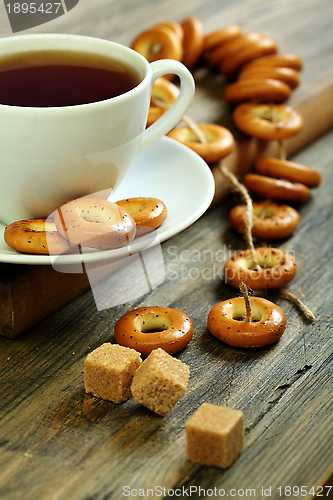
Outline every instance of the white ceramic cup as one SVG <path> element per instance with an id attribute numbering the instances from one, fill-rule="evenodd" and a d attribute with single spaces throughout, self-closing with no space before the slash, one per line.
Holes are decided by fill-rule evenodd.
<path id="1" fill-rule="evenodd" d="M 12 54 L 40 50 L 74 51 L 101 55 L 126 64 L 140 74 L 141 81 L 135 88 L 121 95 L 103 101 L 80 105 L 59 107 L 27 107 L 0 105 L 0 221 L 7 224 L 19 219 L 47 217 L 63 203 L 73 198 L 97 192 L 109 193 L 122 182 L 135 156 L 148 147 L 178 124 L 190 105 L 194 94 L 194 82 L 191 74 L 182 64 L 172 60 L 160 60 L 149 64 L 145 58 L 130 48 L 105 40 L 74 35 L 54 34 L 24 35 L 0 39 L 0 58 Z M 145 129 L 149 106 L 152 86 L 157 78 L 170 73 L 179 75 L 181 83 L 179 97 L 166 113 L 151 126 Z M 151 167 L 158 168 L 158 164 Z"/>

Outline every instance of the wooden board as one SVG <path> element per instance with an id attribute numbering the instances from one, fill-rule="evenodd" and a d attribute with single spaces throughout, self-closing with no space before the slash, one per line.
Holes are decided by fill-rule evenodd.
<path id="1" fill-rule="evenodd" d="M 85 291 L 90 287 L 88 278 L 85 273 L 72 275 L 60 273 L 54 270 L 52 266 L 33 266 L 0 264 L 0 334 L 5 337 L 14 338 L 26 331 L 40 321 L 50 315 Z"/>
<path id="2" fill-rule="evenodd" d="M 89 289 L 92 285 L 86 272 L 84 265 L 79 264 L 72 273 L 56 270 L 51 266 L 13 265 L 0 263 L 0 335 L 9 338 L 14 338 L 20 335 L 36 324 L 55 312 Z M 96 264 L 93 272 L 94 285 L 107 278 L 125 265 L 126 259 L 113 262 L 104 261 L 102 265 Z"/>
<path id="3" fill-rule="evenodd" d="M 232 488 L 239 490 L 238 499 L 246 489 L 256 489 L 256 498 L 260 498 L 262 489 L 271 490 L 271 498 L 312 498 L 311 488 L 327 483 L 333 471 L 332 322 L 332 146 L 333 134 L 329 133 L 295 156 L 294 160 L 318 168 L 325 180 L 306 205 L 300 207 L 301 221 L 295 235 L 278 246 L 296 252 L 300 272 L 288 288 L 301 297 L 317 316 L 316 322 L 309 323 L 294 306 L 275 294 L 269 296 L 287 312 L 287 329 L 280 341 L 270 348 L 247 352 L 227 347 L 209 335 L 206 323 L 208 310 L 219 301 L 236 294 L 222 282 L 223 262 L 229 254 L 245 246 L 245 242 L 230 230 L 227 214 L 236 201 L 233 197 L 223 200 L 191 227 L 162 245 L 167 276 L 162 285 L 143 298 L 134 275 L 131 285 L 138 292 L 137 299 L 109 310 L 97 311 L 92 294 L 88 291 L 16 339 L 0 338 L 0 500 L 117 500 L 124 497 L 125 485 L 134 491 L 128 498 L 138 498 L 134 490 L 162 487 L 162 498 L 170 498 L 168 490 L 193 489 L 192 498 L 202 498 L 194 488 L 225 490 L 229 497 Z M 138 31 L 163 19 L 181 20 L 190 14 L 202 18 L 208 31 L 239 21 L 247 31 L 259 30 L 279 41 L 281 51 L 295 51 L 305 59 L 302 86 L 292 95 L 296 107 L 306 103 L 314 89 L 323 97 L 333 81 L 333 35 L 331 27 L 333 5 L 330 0 L 236 0 L 232 2 L 196 0 L 192 2 L 135 0 L 80 0 L 78 6 L 65 16 L 37 31 L 71 32 L 104 37 L 128 44 Z M 101 401 L 85 394 L 83 387 L 83 362 L 87 354 L 106 341 L 114 341 L 113 328 L 117 319 L 129 309 L 147 304 L 159 304 L 183 310 L 193 321 L 195 332 L 193 341 L 178 357 L 191 367 L 190 385 L 186 395 L 166 417 L 160 418 L 131 400 L 121 405 Z M 245 448 L 236 463 L 227 471 L 199 466 L 186 461 L 184 424 L 203 401 L 244 410 L 246 426 Z M 230 111 L 221 98 L 225 82 L 218 76 L 197 70 L 197 93 L 189 113 L 196 121 L 211 121 L 231 126 Z M 319 128 L 317 120 L 322 108 L 317 104 L 309 112 L 310 130 Z M 307 496 L 289 496 L 287 487 L 306 487 Z M 125 280 L 121 270 L 114 275 L 113 288 Z M 325 106 L 330 104 L 329 94 L 324 100 Z M 246 140 L 237 133 L 237 142 Z"/>

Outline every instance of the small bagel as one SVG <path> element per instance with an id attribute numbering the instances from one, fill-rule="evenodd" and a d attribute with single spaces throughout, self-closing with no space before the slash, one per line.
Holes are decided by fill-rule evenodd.
<path id="1" fill-rule="evenodd" d="M 321 176 L 319 172 L 313 169 L 294 162 L 275 158 L 265 157 L 259 157 L 255 162 L 255 170 L 260 174 L 271 177 L 285 179 L 294 182 L 299 182 L 311 188 L 319 187 L 321 180 Z"/>
<path id="2" fill-rule="evenodd" d="M 242 34 L 242 28 L 237 24 L 231 24 L 221 29 L 216 30 L 206 35 L 204 39 L 204 51 L 209 51 L 223 44 L 228 42 Z"/>
<path id="3" fill-rule="evenodd" d="M 195 17 L 190 17 L 185 19 L 181 25 L 184 33 L 183 44 L 184 53 L 182 62 L 188 69 L 192 69 L 196 64 L 200 58 L 203 52 L 204 44 L 204 28 L 203 24 L 201 20 Z"/>
<path id="4" fill-rule="evenodd" d="M 298 71 L 292 68 L 272 66 L 253 66 L 243 70 L 238 74 L 237 78 L 240 82 L 240 80 L 244 80 L 256 78 L 272 79 L 284 82 L 292 89 L 294 89 L 299 86 L 300 82 L 300 76 Z"/>
<path id="5" fill-rule="evenodd" d="M 71 250 L 71 248 L 69 243 L 58 231 L 54 221 L 47 219 L 28 219 L 14 222 L 6 227 L 4 233 L 4 237 L 6 244 L 15 250 L 22 253 L 47 255 L 52 254 L 62 254 Z"/>
<path id="6" fill-rule="evenodd" d="M 218 161 L 231 153 L 234 147 L 235 141 L 233 136 L 229 130 L 219 125 L 213 124 L 201 124 L 197 125 L 204 135 L 207 141 L 206 143 L 201 143 L 191 128 L 187 126 L 175 128 L 166 135 L 184 144 L 194 151 L 208 163 L 213 163 Z"/>
<path id="7" fill-rule="evenodd" d="M 191 321 L 183 312 L 166 307 L 149 306 L 151 307 L 142 307 L 128 312 L 117 321 L 114 330 L 115 339 L 120 345 L 134 349 L 140 352 L 145 356 L 149 355 L 154 349 L 161 348 L 169 354 L 173 354 L 183 349 L 191 340 L 193 336 L 193 327 Z"/>
<path id="8" fill-rule="evenodd" d="M 154 83 L 152 87 L 151 94 L 151 100 L 153 105 L 156 100 L 162 101 L 165 106 L 171 106 L 177 98 L 179 94 L 180 90 L 178 86 L 174 84 L 167 79 L 163 77 L 159 77 Z"/>
<path id="9" fill-rule="evenodd" d="M 159 77 L 153 85 L 151 93 L 151 102 L 148 114 L 147 122 L 146 126 L 148 127 L 164 114 L 168 108 L 174 103 L 178 96 L 180 91 L 179 87 L 174 84 L 164 77 Z"/>
<path id="10" fill-rule="evenodd" d="M 230 55 L 223 60 L 220 65 L 220 69 L 221 73 L 225 75 L 229 78 L 233 77 L 239 70 L 243 65 L 252 60 L 269 54 L 275 54 L 278 49 L 276 42 L 272 38 L 264 37 L 258 40 L 252 42 L 247 46 L 246 46 L 241 50 L 237 51 L 237 53 Z"/>
<path id="11" fill-rule="evenodd" d="M 236 107 L 233 113 L 233 119 L 237 127 L 243 132 L 249 135 L 266 141 L 275 140 L 279 141 L 287 139 L 297 134 L 301 129 L 303 125 L 303 120 L 301 116 L 295 109 L 288 105 L 282 104 L 259 104 L 249 102 L 240 104 Z"/>
<path id="12" fill-rule="evenodd" d="M 282 179 L 277 179 L 257 174 L 251 174 L 246 174 L 243 179 L 243 183 L 250 192 L 258 196 L 278 201 L 301 203 L 303 203 L 307 201 L 310 195 L 310 191 L 308 187 L 301 183 L 295 183 Z"/>
<path id="13" fill-rule="evenodd" d="M 252 233 L 254 237 L 263 240 L 278 240 L 286 238 L 292 234 L 298 225 L 300 218 L 299 213 L 293 208 L 287 205 L 278 204 L 273 202 L 260 201 L 258 202 L 253 202 L 253 214 Z M 242 233 L 244 232 L 246 221 L 246 213 L 247 209 L 246 205 L 239 205 L 230 210 L 229 219 L 231 225 L 235 231 Z M 265 211 L 264 217 L 260 216 Z"/>
<path id="14" fill-rule="evenodd" d="M 183 42 L 183 30 L 181 24 L 175 21 L 170 20 L 166 20 L 164 21 L 163 21 L 154 26 L 154 28 L 164 27 L 168 27 L 169 28 L 177 35 L 181 42 L 182 40 Z"/>
<path id="15" fill-rule="evenodd" d="M 245 69 L 260 66 L 272 66 L 285 67 L 292 68 L 298 71 L 302 69 L 303 65 L 303 61 L 301 57 L 295 54 L 289 53 L 283 54 L 277 53 L 279 54 L 273 54 L 261 57 L 257 59 L 251 61 L 245 65 L 243 69 Z"/>
<path id="16" fill-rule="evenodd" d="M 253 78 L 253 79 L 240 80 L 227 86 L 225 90 L 224 97 L 226 101 L 232 104 L 237 104 L 246 101 L 254 101 L 258 102 L 269 101 L 276 103 L 284 102 L 290 97 L 291 89 L 287 84 L 277 80 Z"/>
<path id="17" fill-rule="evenodd" d="M 279 249 L 268 247 L 260 247 L 255 249 L 255 257 L 260 267 L 256 269 L 251 250 L 247 250 L 238 252 L 226 263 L 224 269 L 225 281 L 231 286 L 238 289 L 242 281 L 253 290 L 258 290 L 282 288 L 295 277 L 297 270 L 297 266 L 295 258 L 289 253 Z"/>
<path id="18" fill-rule="evenodd" d="M 181 62 L 183 55 L 183 51 L 182 42 L 174 31 L 167 26 L 159 26 L 150 29 L 138 35 L 138 37 L 132 42 L 132 49 L 138 52 L 146 58 L 150 62 L 161 59 L 174 59 Z"/>
<path id="19" fill-rule="evenodd" d="M 166 109 L 164 109 L 158 106 L 150 106 L 149 108 L 147 120 L 146 125 L 147 129 L 150 126 L 162 116 L 166 111 Z"/>
<path id="20" fill-rule="evenodd" d="M 212 50 L 208 57 L 207 61 L 209 65 L 214 68 L 220 66 L 223 61 L 224 60 L 229 57 L 233 57 L 236 53 L 251 45 L 251 43 L 258 41 L 265 36 L 260 33 L 256 32 L 252 32 L 247 34 L 242 34 L 218 46 Z"/>
<path id="21" fill-rule="evenodd" d="M 117 201 L 116 204 L 128 212 L 134 219 L 136 226 L 136 236 L 140 236 L 158 227 L 163 223 L 167 216 L 167 209 L 164 203 L 160 200 L 156 198 L 136 197 Z"/>
<path id="22" fill-rule="evenodd" d="M 108 201 L 96 198 L 85 197 L 73 200 L 63 205 L 56 211 L 54 220 L 59 233 L 70 242 L 83 245 L 89 247 L 101 249 L 109 249 L 121 247 L 131 242 L 135 236 L 136 228 L 133 217 L 121 207 Z"/>
<path id="23" fill-rule="evenodd" d="M 251 307 L 252 317 L 252 321 L 245 321 L 245 303 L 243 297 L 237 297 L 222 302 L 214 306 L 211 310 L 208 316 L 208 328 L 211 334 L 223 342 L 234 347 L 247 348 L 254 348 L 269 345 L 275 342 L 280 338 L 284 331 L 286 326 L 286 318 L 284 313 L 280 307 L 269 301 L 263 298 L 257 297 L 249 297 Z"/>

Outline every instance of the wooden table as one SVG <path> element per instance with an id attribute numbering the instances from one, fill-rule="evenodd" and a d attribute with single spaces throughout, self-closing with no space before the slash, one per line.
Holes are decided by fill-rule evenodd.
<path id="1" fill-rule="evenodd" d="M 287 329 L 279 342 L 269 348 L 245 351 L 225 346 L 210 335 L 206 325 L 207 314 L 214 304 L 235 295 L 235 291 L 224 284 L 222 272 L 224 262 L 229 254 L 245 246 L 244 240 L 229 229 L 228 212 L 238 199 L 231 197 L 219 203 L 192 226 L 162 245 L 166 274 L 163 284 L 149 294 L 129 303 L 98 312 L 90 290 L 16 339 L 0 338 L 1 375 L 0 470 L 0 500 L 103 500 L 140 497 L 171 498 L 172 494 L 194 498 L 231 496 L 265 498 L 312 498 L 311 492 L 322 492 L 317 486 L 328 484 L 333 471 L 332 378 L 333 343 L 332 338 L 332 240 L 333 132 L 329 132 L 295 155 L 294 160 L 318 169 L 323 174 L 323 183 L 313 194 L 309 202 L 300 207 L 301 221 L 295 235 L 278 245 L 295 253 L 300 271 L 288 289 L 301 297 L 317 316 L 315 321 L 308 321 L 296 307 L 274 292 L 267 295 L 283 308 L 287 317 Z M 309 100 L 313 94 L 326 96 L 322 107 L 316 104 L 310 116 L 311 125 L 320 135 L 322 124 L 316 117 L 333 102 L 333 35 L 332 31 L 333 5 L 331 0 L 238 0 L 231 3 L 224 0 L 181 2 L 177 0 L 122 0 L 80 0 L 79 4 L 63 17 L 28 32 L 59 32 L 91 35 L 129 44 L 138 31 L 166 18 L 181 21 L 191 15 L 201 18 L 208 32 L 233 22 L 240 23 L 246 32 L 260 31 L 276 39 L 282 52 L 295 52 L 304 58 L 303 84 L 291 99 L 296 106 Z M 167 416 L 161 418 L 131 400 L 118 406 L 83 393 L 83 363 L 87 354 L 104 342 L 114 340 L 113 327 L 118 318 L 132 308 L 149 304 L 158 304 L 180 309 L 190 316 L 194 325 L 194 340 L 177 357 L 191 366 L 191 377 L 187 393 Z M 244 410 L 246 435 L 244 451 L 232 467 L 226 471 L 200 466 L 186 461 L 184 424 L 203 401 Z M 188 114 L 197 121 L 229 124 L 239 142 L 244 138 L 233 128 L 228 107 L 221 101 L 224 83 L 221 77 L 201 69 L 196 72 L 197 94 Z M 9 36 L 9 25 L 2 5 L 0 35 Z M 114 277 L 115 285 L 123 280 L 121 269 Z M 323 498 L 330 498 L 328 485 L 322 489 Z"/>

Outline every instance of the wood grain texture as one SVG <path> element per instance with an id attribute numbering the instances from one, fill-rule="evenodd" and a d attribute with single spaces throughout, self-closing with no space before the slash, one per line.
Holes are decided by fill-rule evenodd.
<path id="1" fill-rule="evenodd" d="M 51 266 L 16 265 L 0 263 L 0 335 L 9 338 L 15 338 L 28 330 L 36 324 L 58 310 L 89 289 L 92 285 L 82 264 L 75 265 L 71 272 L 60 272 Z M 125 265 L 123 261 L 107 262 L 102 266 L 94 266 L 93 278 L 95 284 Z"/>
<path id="2" fill-rule="evenodd" d="M 288 327 L 279 342 L 269 348 L 244 351 L 225 346 L 208 333 L 206 319 L 210 308 L 218 302 L 238 294 L 223 283 L 223 266 L 229 255 L 245 246 L 245 241 L 229 229 L 228 212 L 238 200 L 232 196 L 217 205 L 192 226 L 162 245 L 166 275 L 164 283 L 147 295 L 140 297 L 140 285 L 133 276 L 130 285 L 138 294 L 137 300 L 98 312 L 90 290 L 15 340 L 0 338 L 0 499 L 6 500 L 104 500 L 124 498 L 124 488 L 162 488 L 162 493 L 149 498 L 169 498 L 168 488 L 192 488 L 192 498 L 204 498 L 193 489 L 255 489 L 257 498 L 261 498 L 261 488 L 272 488 L 271 498 L 305 498 L 285 495 L 284 486 L 322 485 L 332 473 L 333 462 L 332 385 L 332 234 L 333 136 L 330 132 L 296 155 L 294 160 L 318 169 L 323 174 L 323 183 L 313 194 L 308 203 L 300 207 L 301 221 L 294 235 L 278 245 L 295 253 L 300 271 L 288 289 L 301 297 L 317 316 L 314 322 L 307 321 L 293 305 L 275 293 L 268 296 L 285 310 Z M 204 21 L 207 32 L 232 22 L 240 22 L 246 31 L 258 30 L 278 40 L 281 51 L 294 51 L 304 58 L 303 84 L 293 97 L 296 103 L 306 102 L 306 96 L 314 89 L 325 94 L 333 67 L 332 3 L 328 0 L 284 1 L 245 0 L 204 2 L 152 1 L 81 0 L 77 7 L 63 17 L 30 32 L 69 32 L 98 36 L 128 44 L 138 31 L 163 19 L 181 20 L 195 14 Z M 166 417 L 161 418 L 131 400 L 121 405 L 101 401 L 83 392 L 83 361 L 87 354 L 106 341 L 114 341 L 113 328 L 118 318 L 131 308 L 152 304 L 174 307 L 189 315 L 194 325 L 194 340 L 177 357 L 191 366 L 191 377 L 187 393 Z M 229 470 L 204 467 L 186 461 L 184 424 L 203 401 L 244 410 L 246 425 L 245 449 Z M 196 75 L 198 86 L 190 114 L 194 119 L 231 125 L 230 111 L 221 99 L 224 83 L 220 77 L 199 69 Z M 105 285 L 105 293 L 116 293 L 117 287 L 130 277 L 128 270 L 120 270 L 112 277 L 112 287 Z M 7 20 L 1 17 L 0 34 L 8 34 Z M 315 108 L 308 117 L 316 128 Z"/>
<path id="3" fill-rule="evenodd" d="M 37 323 L 62 307 L 82 293 L 90 288 L 89 281 L 86 274 L 66 274 L 55 271 L 52 266 L 32 266 L 5 264 L 0 264 L 0 298 L 1 304 L 0 327 L 0 335 L 10 338 L 14 338 L 26 331 Z"/>
<path id="4" fill-rule="evenodd" d="M 0 494 L 3 499 L 19 498 L 19 492 L 25 492 L 25 499 L 89 499 L 122 498 L 123 487 L 140 488 L 187 488 L 191 487 L 212 488 L 272 488 L 276 499 L 278 486 L 316 484 L 330 467 L 333 459 L 332 394 L 332 294 L 330 273 L 321 273 L 321 269 L 331 258 L 330 242 L 326 237 L 331 226 L 332 210 L 329 187 L 332 182 L 330 134 L 302 154 L 297 160 L 318 158 L 317 165 L 326 182 L 315 193 L 309 204 L 300 208 L 301 222 L 296 234 L 283 244 L 283 248 L 295 251 L 300 273 L 288 288 L 298 295 L 302 290 L 306 303 L 316 312 L 317 320 L 312 323 L 305 320 L 296 308 L 276 294 L 268 295 L 285 310 L 288 322 L 287 330 L 279 342 L 270 348 L 246 352 L 223 345 L 207 332 L 206 315 L 216 302 L 234 296 L 236 292 L 224 285 L 221 276 L 224 261 L 229 253 L 244 246 L 244 240 L 230 231 L 227 215 L 235 199 L 228 200 L 207 214 L 193 226 L 163 245 L 167 280 L 147 296 L 109 310 L 97 312 L 91 294 L 87 293 L 15 341 L 2 339 L 1 430 Z M 105 402 L 83 393 L 83 361 L 87 353 L 105 341 L 113 340 L 114 322 L 128 309 L 142 305 L 166 303 L 187 312 L 195 326 L 194 341 L 177 357 L 191 366 L 191 380 L 187 393 L 166 417 L 160 418 L 131 400 L 121 405 Z M 246 420 L 246 443 L 242 454 L 235 464 L 226 471 L 199 466 L 186 461 L 184 427 L 186 420 L 203 401 L 239 408 L 244 411 Z M 125 279 L 120 270 L 113 282 L 114 287 Z M 311 238 L 304 246 L 310 230 Z"/>

